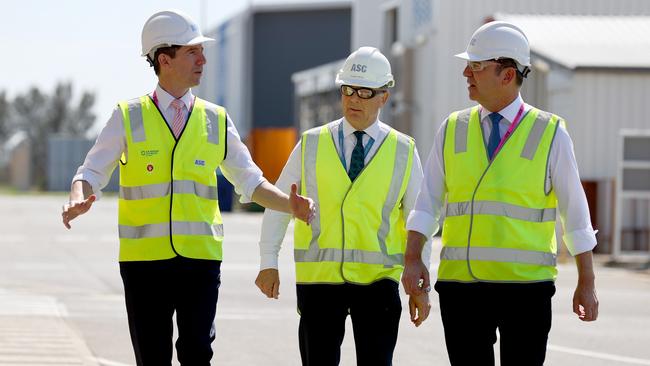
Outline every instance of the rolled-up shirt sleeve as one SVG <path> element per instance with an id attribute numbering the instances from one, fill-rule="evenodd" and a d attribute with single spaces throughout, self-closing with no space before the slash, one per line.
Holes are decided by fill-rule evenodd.
<path id="1" fill-rule="evenodd" d="M 574 256 L 581 253 L 593 250 L 597 243 L 596 237 L 590 219 L 589 209 L 585 193 L 580 180 L 578 168 L 573 148 L 573 144 L 569 135 L 564 127 L 559 127 L 552 145 L 550 155 L 549 172 L 553 188 L 558 199 L 559 216 L 562 226 L 563 234 L 562 238 L 570 254 Z"/>
<path id="2" fill-rule="evenodd" d="M 108 121 L 101 131 L 97 138 L 95 143 L 89 151 L 83 163 L 78 169 L 71 182 L 83 180 L 89 183 L 98 199 L 101 198 L 101 191 L 109 182 L 112 174 L 117 165 L 120 158 L 126 150 L 126 142 L 124 136 L 123 118 L 119 107 L 116 107 Z"/>
<path id="3" fill-rule="evenodd" d="M 251 202 L 253 194 L 256 188 L 266 180 L 260 168 L 255 164 L 247 147 L 242 141 L 234 124 L 229 116 L 227 116 L 227 150 L 226 157 L 221 164 L 220 168 L 223 174 L 233 185 L 237 193 L 241 195 L 240 202 L 245 203 Z"/>

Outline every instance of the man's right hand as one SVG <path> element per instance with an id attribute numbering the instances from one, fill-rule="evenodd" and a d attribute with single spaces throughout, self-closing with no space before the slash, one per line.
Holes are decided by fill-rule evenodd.
<path id="1" fill-rule="evenodd" d="M 276 268 L 267 268 L 259 272 L 257 277 L 255 283 L 260 290 L 269 298 L 278 299 L 279 295 L 279 289 L 280 285 L 279 272 Z"/>
<path id="2" fill-rule="evenodd" d="M 413 324 L 418 327 L 428 318 L 430 311 L 431 307 L 429 299 L 429 294 L 425 292 L 425 293 L 418 295 L 411 295 L 409 298 L 409 308 L 410 318 Z"/>
<path id="3" fill-rule="evenodd" d="M 93 194 L 84 200 L 72 200 L 62 206 L 62 220 L 64 225 L 67 229 L 71 228 L 70 222 L 78 216 L 83 214 L 87 212 L 91 207 L 96 198 L 97 197 Z"/>

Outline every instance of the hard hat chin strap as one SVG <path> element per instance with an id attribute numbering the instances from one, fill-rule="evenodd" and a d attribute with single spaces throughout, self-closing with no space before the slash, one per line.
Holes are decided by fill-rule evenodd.
<path id="1" fill-rule="evenodd" d="M 522 71 L 517 70 L 521 75 L 523 78 L 527 78 L 527 76 L 531 71 L 532 70 L 528 67 L 526 65 Z"/>

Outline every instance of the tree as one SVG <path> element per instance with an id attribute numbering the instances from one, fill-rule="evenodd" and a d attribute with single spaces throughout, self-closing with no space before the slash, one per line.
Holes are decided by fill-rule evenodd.
<path id="1" fill-rule="evenodd" d="M 72 83 L 68 82 L 60 82 L 56 86 L 52 95 L 43 94 L 38 88 L 34 87 L 24 94 L 16 96 L 12 104 L 12 117 L 16 122 L 16 128 L 26 132 L 32 146 L 34 182 L 39 188 L 44 189 L 47 185 L 47 139 L 52 134 L 62 133 L 72 136 L 83 136 L 94 123 L 96 117 L 91 111 L 95 100 L 94 93 L 84 92 L 76 105 L 73 104 L 74 99 Z"/>

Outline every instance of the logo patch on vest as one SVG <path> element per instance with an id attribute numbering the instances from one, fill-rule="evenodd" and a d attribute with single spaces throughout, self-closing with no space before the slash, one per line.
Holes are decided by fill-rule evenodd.
<path id="1" fill-rule="evenodd" d="M 205 160 L 196 159 L 195 161 L 195 165 L 200 166 L 205 166 L 206 163 Z"/>
<path id="2" fill-rule="evenodd" d="M 141 150 L 141 156 L 150 157 L 158 154 L 159 152 L 159 150 Z"/>
<path id="3" fill-rule="evenodd" d="M 146 168 L 148 172 L 152 172 L 154 170 L 154 166 L 152 164 L 148 164 Z"/>

